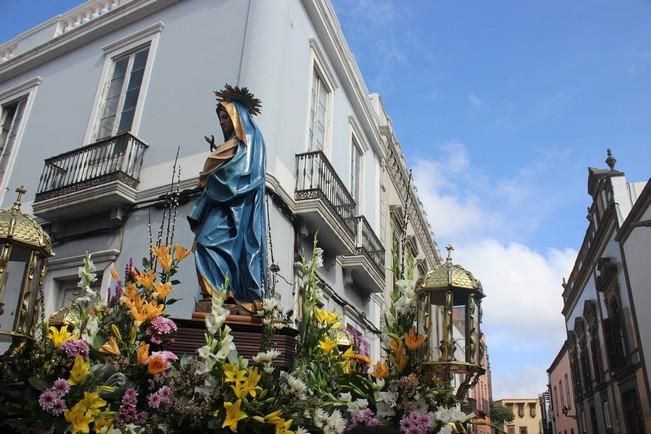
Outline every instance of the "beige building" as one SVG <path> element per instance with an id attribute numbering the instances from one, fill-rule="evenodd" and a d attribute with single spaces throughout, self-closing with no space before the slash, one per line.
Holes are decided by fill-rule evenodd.
<path id="1" fill-rule="evenodd" d="M 508 434 L 542 434 L 540 401 L 536 398 L 515 398 L 513 399 L 503 399 L 495 401 L 496 404 L 504 406 L 512 410 L 514 415 L 514 420 L 501 428 Z"/>

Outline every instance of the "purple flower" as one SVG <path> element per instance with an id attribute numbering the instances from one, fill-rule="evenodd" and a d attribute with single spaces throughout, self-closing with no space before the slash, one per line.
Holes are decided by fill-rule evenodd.
<path id="1" fill-rule="evenodd" d="M 69 357 L 73 358 L 78 355 L 87 360 L 89 353 L 89 347 L 87 343 L 83 340 L 79 340 L 69 339 L 59 346 L 59 351 L 63 352 Z"/>
<path id="2" fill-rule="evenodd" d="M 153 393 L 148 396 L 148 403 L 150 407 L 157 409 L 160 407 L 161 403 L 161 398 L 159 394 L 157 393 Z"/>
<path id="3" fill-rule="evenodd" d="M 165 400 L 169 400 L 169 399 L 171 396 L 171 390 L 169 386 L 162 386 L 157 393 Z"/>
<path id="4" fill-rule="evenodd" d="M 138 394 L 135 388 L 129 388 L 124 394 L 121 401 L 121 405 L 119 409 L 117 418 L 116 420 L 118 425 L 125 425 L 134 422 L 138 417 L 138 413 L 136 408 L 137 402 L 137 398 Z"/>
<path id="5" fill-rule="evenodd" d="M 51 410 L 51 414 L 58 416 L 62 414 L 67 409 L 65 401 L 59 398 L 57 399 L 56 399 L 53 405 Z"/>
<path id="6" fill-rule="evenodd" d="M 130 388 L 125 391 L 125 392 L 123 396 L 122 401 L 123 404 L 127 403 L 131 403 L 135 404 L 136 403 L 138 394 L 135 388 Z"/>
<path id="7" fill-rule="evenodd" d="M 400 428 L 403 433 L 408 434 L 426 434 L 432 426 L 431 418 L 425 414 L 421 413 L 417 411 L 412 411 L 402 418 L 400 422 Z"/>
<path id="8" fill-rule="evenodd" d="M 372 410 L 368 409 L 358 411 L 354 412 L 352 416 L 352 424 L 355 425 L 376 426 L 380 426 L 380 422 L 374 416 Z"/>
<path id="9" fill-rule="evenodd" d="M 69 384 L 65 379 L 59 378 L 58 379 L 54 381 L 52 389 L 57 393 L 59 397 L 65 396 L 68 393 L 69 389 Z"/>
<path id="10" fill-rule="evenodd" d="M 153 337 L 152 340 L 153 343 L 160 343 L 159 336 L 172 334 L 177 331 L 177 326 L 171 319 L 159 316 L 151 320 L 150 325 L 147 329 L 147 334 Z M 154 339 L 158 340 L 159 342 L 155 342 Z"/>
<path id="11" fill-rule="evenodd" d="M 39 404 L 43 410 L 50 410 L 53 408 L 54 404 L 58 398 L 57 393 L 51 389 L 47 389 L 42 392 L 39 398 Z"/>

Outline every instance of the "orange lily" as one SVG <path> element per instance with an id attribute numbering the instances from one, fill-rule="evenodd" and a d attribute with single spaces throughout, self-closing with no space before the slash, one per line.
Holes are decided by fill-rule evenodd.
<path id="1" fill-rule="evenodd" d="M 140 345 L 136 348 L 137 362 L 138 365 L 146 364 L 149 357 L 149 344 L 144 343 L 140 343 Z"/>
<path id="2" fill-rule="evenodd" d="M 177 261 L 181 262 L 183 260 L 191 253 L 191 250 L 179 245 L 176 245 L 174 249 L 174 255 Z"/>
<path id="3" fill-rule="evenodd" d="M 151 251 L 154 256 L 159 257 L 164 256 L 169 254 L 169 247 L 166 245 L 162 245 L 157 247 L 155 246 L 151 246 Z"/>
<path id="4" fill-rule="evenodd" d="M 173 263 L 173 259 L 171 255 L 169 254 L 164 254 L 166 255 L 158 256 L 158 262 L 161 266 L 162 270 L 166 273 L 171 269 Z"/>
<path id="5" fill-rule="evenodd" d="M 121 354 L 119 347 L 116 340 L 114 336 L 111 336 L 109 340 L 105 343 L 102 346 L 99 351 L 106 354 L 111 354 L 117 356 Z"/>
<path id="6" fill-rule="evenodd" d="M 155 280 L 155 272 L 152 270 L 148 270 L 150 271 L 146 271 L 138 273 L 135 277 L 135 279 L 143 288 L 148 289 L 152 288 Z"/>
<path id="7" fill-rule="evenodd" d="M 412 327 L 404 336 L 405 344 L 409 350 L 414 351 L 418 349 L 423 343 L 425 339 L 425 336 L 417 334 Z"/>
<path id="8" fill-rule="evenodd" d="M 164 299 L 173 289 L 173 288 L 170 282 L 163 283 L 157 282 L 155 282 L 154 285 L 155 290 L 155 294 L 158 299 Z"/>
<path id="9" fill-rule="evenodd" d="M 121 281 L 120 276 L 116 269 L 114 265 L 111 265 L 110 270 L 111 275 L 114 281 Z"/>
<path id="10" fill-rule="evenodd" d="M 371 373 L 372 376 L 376 378 L 380 378 L 384 379 L 388 377 L 389 373 L 388 364 L 387 366 L 386 362 L 378 361 L 375 365 L 373 370 Z"/>

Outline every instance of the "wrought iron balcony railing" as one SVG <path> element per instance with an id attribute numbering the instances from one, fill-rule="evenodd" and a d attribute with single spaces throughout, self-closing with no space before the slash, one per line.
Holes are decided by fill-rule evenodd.
<path id="1" fill-rule="evenodd" d="M 297 168 L 295 200 L 316 199 L 321 199 L 340 217 L 351 236 L 355 236 L 356 231 L 354 215 L 355 211 L 355 201 L 324 154 L 320 150 L 296 155 Z"/>
<path id="2" fill-rule="evenodd" d="M 366 254 L 381 275 L 384 275 L 385 251 L 380 241 L 371 227 L 365 216 L 361 215 L 354 218 L 355 226 L 357 229 L 356 245 L 358 254 Z"/>
<path id="3" fill-rule="evenodd" d="M 131 134 L 127 132 L 100 141 L 93 144 L 46 159 L 35 199 L 37 202 L 113 181 L 120 181 L 127 185 L 134 187 L 138 184 L 144 153 L 148 146 Z"/>

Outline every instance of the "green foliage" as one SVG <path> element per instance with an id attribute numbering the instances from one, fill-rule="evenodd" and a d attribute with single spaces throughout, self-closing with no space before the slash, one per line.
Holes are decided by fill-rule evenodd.
<path id="1" fill-rule="evenodd" d="M 492 402 L 490 406 L 490 416 L 491 422 L 495 425 L 501 425 L 512 422 L 515 417 L 513 411 L 509 408 Z"/>

